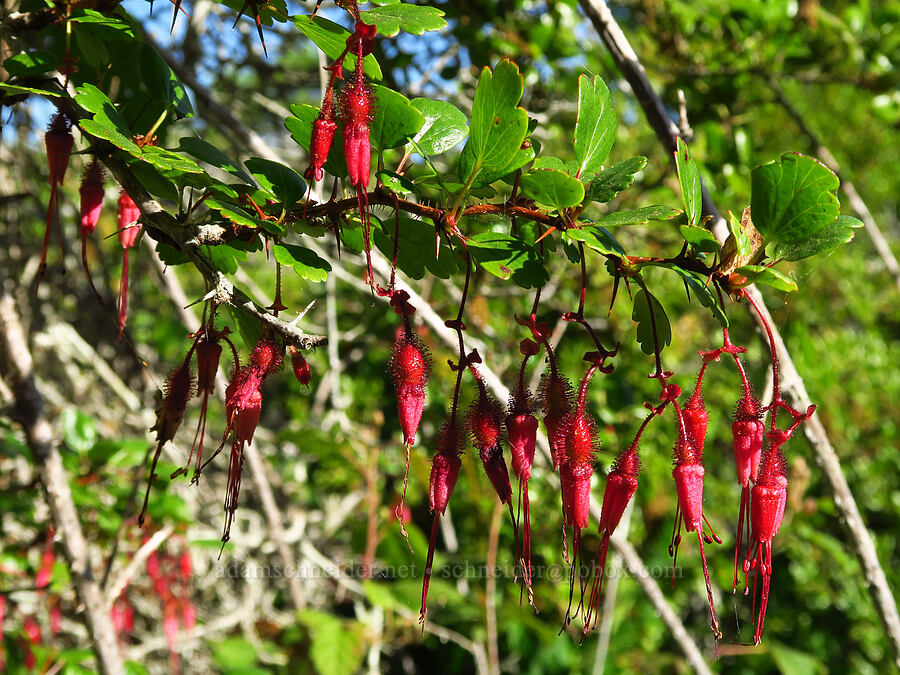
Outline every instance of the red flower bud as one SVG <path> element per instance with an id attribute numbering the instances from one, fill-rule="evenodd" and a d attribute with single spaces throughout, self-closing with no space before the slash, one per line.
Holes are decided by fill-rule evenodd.
<path id="1" fill-rule="evenodd" d="M 290 348 L 292 364 L 292 369 L 296 379 L 303 385 L 308 387 L 311 379 L 311 370 L 308 362 L 299 350 L 292 346 Z"/>

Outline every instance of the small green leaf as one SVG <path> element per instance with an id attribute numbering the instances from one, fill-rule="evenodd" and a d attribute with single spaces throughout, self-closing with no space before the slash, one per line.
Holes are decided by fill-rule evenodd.
<path id="1" fill-rule="evenodd" d="M 629 211 L 622 211 L 611 213 L 597 220 L 595 224 L 605 227 L 611 227 L 635 225 L 646 223 L 652 221 L 662 221 L 669 220 L 678 216 L 681 212 L 676 209 L 666 206 L 658 205 L 645 207 Z"/>
<path id="2" fill-rule="evenodd" d="M 561 210 L 578 205 L 583 201 L 585 192 L 583 183 L 561 171 L 550 169 L 538 169 L 529 171 L 521 176 L 520 187 L 523 193 L 538 202 L 555 209 Z"/>
<path id="3" fill-rule="evenodd" d="M 746 258 L 751 255 L 753 251 L 752 246 L 752 242 L 742 226 L 740 220 L 729 210 L 727 222 L 730 234 L 734 237 L 735 251 L 740 258 Z"/>
<path id="4" fill-rule="evenodd" d="M 839 186 L 839 179 L 829 168 L 814 158 L 797 153 L 784 153 L 780 159 L 757 167 L 751 173 L 751 210 L 753 223 L 758 231 L 771 242 L 786 244 L 797 243 L 815 234 L 835 220 L 839 214 L 840 207 L 836 192 Z"/>
<path id="5" fill-rule="evenodd" d="M 205 249 L 214 267 L 225 274 L 233 274 L 237 271 L 239 262 L 245 262 L 248 258 L 246 251 L 239 250 L 227 244 L 221 244 L 214 246 L 206 246 Z"/>
<path id="6" fill-rule="evenodd" d="M 717 252 L 720 248 L 720 244 L 712 233 L 708 230 L 701 227 L 686 225 L 681 225 L 679 228 L 682 237 L 696 249 L 702 252 Z"/>
<path id="7" fill-rule="evenodd" d="M 336 59 L 344 52 L 350 31 L 337 24 L 326 19 L 320 15 L 316 15 L 312 20 L 307 15 L 299 15 L 292 18 L 294 24 L 302 32 L 332 61 Z M 365 56 L 363 62 L 365 74 L 371 79 L 380 81 L 383 76 L 379 66 L 373 54 Z M 356 57 L 351 53 L 347 53 L 344 63 L 344 68 L 351 71 L 355 69 Z"/>
<path id="8" fill-rule="evenodd" d="M 131 170 L 134 175 L 140 182 L 152 195 L 174 201 L 178 200 L 179 192 L 177 186 L 170 180 L 163 175 L 157 167 L 148 163 L 132 160 L 129 165 Z"/>
<path id="9" fill-rule="evenodd" d="M 699 225 L 702 211 L 702 193 L 699 169 L 683 140 L 679 137 L 677 141 L 677 148 L 675 152 L 676 167 L 685 211 L 689 225 L 694 226 Z"/>
<path id="10" fill-rule="evenodd" d="M 604 255 L 624 256 L 626 253 L 624 248 L 612 235 L 609 231 L 602 227 L 590 226 L 592 227 L 582 229 L 570 228 L 565 231 L 562 236 L 564 242 L 568 241 L 581 242 L 586 246 Z"/>
<path id="11" fill-rule="evenodd" d="M 202 168 L 192 160 L 179 154 L 175 151 L 169 150 L 156 146 L 145 146 L 140 156 L 140 159 L 163 170 L 190 173 L 204 173 Z"/>
<path id="12" fill-rule="evenodd" d="M 188 154 L 199 160 L 216 167 L 236 177 L 240 178 L 249 184 L 253 183 L 252 177 L 244 170 L 243 166 L 231 159 L 217 147 L 197 137 L 182 137 L 179 142 L 179 150 Z"/>
<path id="13" fill-rule="evenodd" d="M 408 276 L 414 279 L 423 279 L 426 269 L 439 278 L 449 278 L 457 269 L 455 256 L 442 238 L 436 254 L 436 238 L 434 226 L 428 220 L 416 220 L 401 212 L 399 224 L 398 267 Z M 393 256 L 395 223 L 393 218 L 388 218 L 380 227 L 372 229 L 375 246 L 389 259 Z"/>
<path id="14" fill-rule="evenodd" d="M 374 7 L 370 10 L 361 13 L 361 18 L 365 23 L 377 25 L 378 34 L 387 37 L 393 37 L 401 30 L 414 35 L 422 35 L 427 31 L 441 30 L 447 26 L 447 22 L 443 18 L 444 12 L 436 7 L 399 2 Z"/>
<path id="15" fill-rule="evenodd" d="M 635 178 L 634 174 L 643 169 L 647 161 L 647 157 L 635 157 L 619 163 L 599 173 L 590 183 L 586 191 L 586 196 L 588 200 L 604 203 L 611 201 L 617 194 L 630 186 Z"/>
<path id="16" fill-rule="evenodd" d="M 370 138 L 374 149 L 380 151 L 405 145 L 421 129 L 425 122 L 425 118 L 410 102 L 406 97 L 386 87 L 374 85 L 373 88 L 376 99 L 375 116 L 370 125 Z"/>
<path id="17" fill-rule="evenodd" d="M 32 52 L 20 53 L 3 61 L 3 67 L 12 77 L 31 77 L 37 75 L 43 74 L 56 69 L 59 63 L 59 58 L 54 54 L 48 51 L 34 51 Z"/>
<path id="18" fill-rule="evenodd" d="M 445 101 L 433 101 L 423 98 L 416 98 L 409 102 L 417 110 L 421 113 L 425 120 L 414 139 L 419 149 L 427 155 L 436 155 L 448 151 L 465 139 L 469 132 L 467 118 L 461 111 L 451 104 Z M 407 152 L 412 152 L 412 148 L 408 145 Z"/>
<path id="19" fill-rule="evenodd" d="M 637 338 L 644 353 L 650 355 L 654 354 L 657 347 L 661 353 L 665 347 L 670 345 L 672 336 L 670 323 L 664 309 L 657 299 L 652 294 L 641 289 L 634 295 L 632 319 L 637 323 Z"/>
<path id="20" fill-rule="evenodd" d="M 469 139 L 462 152 L 459 164 L 459 177 L 465 183 L 482 171 L 489 173 L 506 171 L 522 148 L 528 129 L 528 117 L 526 111 L 518 105 L 523 93 L 523 78 L 516 64 L 504 58 L 493 71 L 486 67 L 482 71 L 473 102 Z"/>
<path id="21" fill-rule="evenodd" d="M 288 210 L 298 201 L 302 200 L 307 191 L 307 186 L 299 174 L 290 167 L 275 161 L 259 157 L 252 157 L 244 163 L 247 168 L 252 174 L 262 189 L 275 197 Z"/>
<path id="22" fill-rule="evenodd" d="M 131 132 L 127 124 L 108 97 L 94 85 L 87 83 L 76 89 L 75 102 L 85 110 L 93 114 L 93 118 L 80 121 L 79 126 L 86 132 L 92 135 L 109 141 L 118 147 L 137 157 L 141 157 L 143 151 L 130 138 Z"/>
<path id="23" fill-rule="evenodd" d="M 316 283 L 325 281 L 332 268 L 328 262 L 324 260 L 311 250 L 300 246 L 285 244 L 273 245 L 273 253 L 276 260 L 281 264 L 291 266 L 302 279 Z"/>
<path id="24" fill-rule="evenodd" d="M 62 98 L 64 95 L 58 91 L 58 86 L 53 89 L 44 89 L 33 86 L 24 86 L 12 84 L 4 82 L 0 82 L 0 89 L 3 89 L 17 93 L 30 93 L 53 98 Z M 48 86 L 56 83 L 51 80 L 47 81 Z"/>
<path id="25" fill-rule="evenodd" d="M 539 250 L 505 233 L 483 232 L 470 238 L 467 244 L 467 248 L 475 259 L 491 274 L 505 280 L 511 279 L 519 286 L 525 288 L 534 288 L 541 287 L 549 280 L 549 276 L 542 263 Z"/>
<path id="26" fill-rule="evenodd" d="M 798 287 L 794 281 L 784 274 L 768 267 L 757 265 L 745 265 L 735 269 L 736 273 L 744 276 L 748 279 L 748 283 L 754 283 L 767 285 L 779 290 L 787 292 L 797 291 Z"/>
<path id="27" fill-rule="evenodd" d="M 778 245 L 775 250 L 775 257 L 790 261 L 796 261 L 816 255 L 830 253 L 842 245 L 849 243 L 855 236 L 855 229 L 863 227 L 862 221 L 850 216 L 841 215 L 831 224 L 826 226 L 809 238 L 792 245 Z"/>
<path id="28" fill-rule="evenodd" d="M 578 80 L 579 90 L 579 98 L 574 140 L 576 157 L 579 164 L 577 175 L 581 176 L 586 172 L 599 171 L 610 152 L 616 138 L 617 118 L 613 109 L 609 89 L 598 75 L 591 80 L 585 75 L 581 75 Z"/>

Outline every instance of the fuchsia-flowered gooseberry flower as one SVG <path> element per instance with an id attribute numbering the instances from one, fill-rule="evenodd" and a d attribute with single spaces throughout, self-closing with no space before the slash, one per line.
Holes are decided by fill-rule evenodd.
<path id="1" fill-rule="evenodd" d="M 193 394 L 195 381 L 190 365 L 191 357 L 194 350 L 193 346 L 180 365 L 170 373 L 164 387 L 162 403 L 157 411 L 156 425 L 150 431 L 156 431 L 157 441 L 157 446 L 152 462 L 143 506 L 138 518 L 138 525 L 143 526 L 148 505 L 151 487 L 156 477 L 155 470 L 164 445 L 173 439 L 183 420 L 187 404 Z"/>
<path id="2" fill-rule="evenodd" d="M 524 377 L 525 370 L 529 357 L 539 353 L 541 345 L 529 339 L 525 339 L 519 344 L 523 359 L 516 388 L 510 395 L 509 412 L 505 421 L 512 459 L 513 472 L 519 481 L 518 511 L 516 521 L 522 523 L 521 550 L 516 552 L 517 564 L 521 565 L 522 583 L 522 590 L 527 592 L 529 603 L 534 607 L 531 549 L 530 507 L 528 489 L 535 454 L 538 420 L 533 414 L 535 407 L 532 395 L 525 384 Z"/>
<path id="3" fill-rule="evenodd" d="M 58 188 L 62 185 L 74 144 L 74 139 L 71 133 L 71 120 L 61 111 L 57 111 L 52 118 L 44 139 L 48 160 L 48 183 L 51 189 L 39 267 L 34 288 L 38 287 L 46 269 L 46 260 L 49 247 L 50 231 L 53 220 L 56 214 L 56 223 L 60 240 L 61 258 L 64 258 L 64 249 L 61 228 L 58 215 Z"/>
<path id="4" fill-rule="evenodd" d="M 638 478 L 641 468 L 638 452 L 638 444 L 645 422 L 634 441 L 617 456 L 607 477 L 598 528 L 601 538 L 592 569 L 593 580 L 585 617 L 584 634 L 593 629 L 599 616 L 599 604 L 605 572 L 605 568 L 610 538 L 615 531 L 630 501 L 638 487 Z"/>
<path id="5" fill-rule="evenodd" d="M 782 450 L 782 445 L 787 440 L 786 436 L 779 442 L 773 441 L 763 455 L 757 482 L 753 487 L 750 505 L 750 540 L 747 557 L 742 565 L 745 573 L 755 572 L 753 596 L 754 607 L 753 611 L 756 628 L 754 635 L 754 644 L 759 644 L 763 632 L 772 575 L 772 541 L 778 533 L 783 519 L 787 493 L 787 463 Z M 758 616 L 756 612 L 756 588 L 759 575 L 763 575 Z"/>
<path id="6" fill-rule="evenodd" d="M 741 487 L 741 498 L 735 544 L 733 585 L 733 594 L 737 590 L 740 559 L 742 548 L 749 552 L 751 488 L 750 483 L 756 481 L 764 442 L 765 428 L 758 400 L 748 386 L 737 403 L 732 427 L 734 456 L 738 480 Z"/>
<path id="7" fill-rule="evenodd" d="M 308 362 L 300 350 L 291 344 L 290 349 L 292 368 L 293 373 L 298 382 L 308 388 L 311 380 L 311 370 Z"/>
<path id="8" fill-rule="evenodd" d="M 672 403 L 675 409 L 678 425 L 678 436 L 673 453 L 675 466 L 673 470 L 677 496 L 677 504 L 672 543 L 670 553 L 673 557 L 673 567 L 677 561 L 677 550 L 681 540 L 681 526 L 684 525 L 686 532 L 696 532 L 698 540 L 704 576 L 706 584 L 711 617 L 711 628 L 717 640 L 721 636 L 715 611 L 710 580 L 704 547 L 704 543 L 721 542 L 708 523 L 703 513 L 703 480 L 705 472 L 702 462 L 702 453 L 694 443 L 687 430 L 681 409 L 672 396 Z M 709 535 L 704 532 L 704 524 L 709 530 Z"/>
<path id="9" fill-rule="evenodd" d="M 23 642 L 22 645 L 25 657 L 25 667 L 30 671 L 35 669 L 36 661 L 34 654 L 31 647 L 42 643 L 42 632 L 39 624 L 33 616 L 28 615 L 23 618 L 23 628 L 27 641 Z"/>
<path id="10" fill-rule="evenodd" d="M 322 105 L 312 127 L 310 145 L 310 165 L 304 173 L 305 179 L 319 181 L 325 176 L 323 167 L 330 151 L 337 126 L 333 100 L 334 94 L 333 90 L 336 71 L 332 71 L 328 88 L 325 94 Z"/>
<path id="11" fill-rule="evenodd" d="M 593 466 L 599 446 L 596 423 L 586 406 L 587 387 L 600 364 L 595 362 L 589 368 L 581 380 L 574 410 L 566 419 L 565 452 L 559 463 L 564 528 L 573 527 L 573 540 L 570 579 L 569 604 L 564 621 L 564 627 L 570 623 L 573 616 L 577 616 L 584 604 L 584 581 L 582 575 L 582 556 L 581 531 L 589 525 L 590 485 L 594 470 Z M 576 578 L 578 580 L 581 593 L 578 606 L 573 614 L 571 610 Z"/>
<path id="12" fill-rule="evenodd" d="M 550 358 L 550 371 L 543 375 L 539 386 L 538 393 L 553 460 L 553 470 L 556 471 L 565 455 L 567 420 L 573 408 L 573 388 L 568 379 L 557 370 L 555 359 L 548 348 L 548 358 Z"/>
<path id="13" fill-rule="evenodd" d="M 372 91 L 365 75 L 363 61 L 367 49 L 371 50 L 376 28 L 358 21 L 356 31 L 348 38 L 347 47 L 357 58 L 355 72 L 352 83 L 342 89 L 339 101 L 341 119 L 343 123 L 342 131 L 344 152 L 348 173 L 348 182 L 356 191 L 364 234 L 364 244 L 367 262 L 366 283 L 374 284 L 371 261 L 369 215 L 367 191 L 370 179 L 371 165 L 371 148 L 369 127 L 374 111 L 374 105 Z"/>
<path id="14" fill-rule="evenodd" d="M 123 264 L 119 300 L 119 326 L 120 340 L 126 323 L 127 308 L 129 251 L 135 244 L 140 231 L 139 221 L 141 213 L 137 206 L 127 193 L 123 191 L 118 201 L 117 221 L 119 242 L 124 250 Z"/>
<path id="15" fill-rule="evenodd" d="M 440 517 L 446 510 L 456 484 L 461 466 L 461 457 L 464 441 L 464 436 L 454 415 L 443 423 L 437 438 L 437 449 L 432 465 L 429 488 L 429 505 L 434 517 L 423 579 L 422 597 L 419 621 L 424 624 L 427 611 L 427 599 Z"/>
<path id="16" fill-rule="evenodd" d="M 399 506 L 395 511 L 403 535 L 409 547 L 409 538 L 401 516 L 403 512 L 408 482 L 410 454 L 423 413 L 426 395 L 425 387 L 430 379 L 432 364 L 429 351 L 414 331 L 410 318 L 415 310 L 405 302 L 399 306 L 410 307 L 406 314 L 402 314 L 405 320 L 403 328 L 399 330 L 390 357 L 388 367 L 394 385 L 401 427 L 403 433 L 406 458 L 402 494 Z M 395 291 L 394 296 L 404 295 L 408 300 L 409 295 L 402 291 Z"/>
<path id="17" fill-rule="evenodd" d="M 86 168 L 84 172 L 79 190 L 80 196 L 80 221 L 81 255 L 83 267 L 88 279 L 91 288 L 100 303 L 104 304 L 94 284 L 89 268 L 86 251 L 87 243 L 87 237 L 93 233 L 99 221 L 105 192 L 103 170 L 95 157 Z"/>

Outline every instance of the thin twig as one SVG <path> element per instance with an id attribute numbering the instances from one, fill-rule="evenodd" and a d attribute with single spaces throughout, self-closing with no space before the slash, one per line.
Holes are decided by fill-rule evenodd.
<path id="1" fill-rule="evenodd" d="M 840 461 L 817 413 L 803 427 L 805 435 L 812 445 L 816 461 L 823 470 L 829 489 L 855 553 L 861 565 L 870 594 L 890 642 L 895 664 L 900 668 L 900 615 L 897 610 L 897 605 L 878 557 L 874 541 L 863 520 L 840 465 Z M 678 130 L 668 115 L 662 102 L 651 86 L 641 64 L 620 28 L 603 0 L 580 0 L 580 4 L 607 46 L 618 67 L 630 84 L 652 127 L 668 151 L 674 151 Z M 768 320 L 772 328 L 785 381 L 784 391 L 797 409 L 806 409 L 810 402 L 804 383 L 797 370 L 778 330 L 771 322 L 771 318 L 758 289 L 751 287 L 747 289 L 763 310 L 758 314 L 750 312 L 760 331 L 764 330 L 764 321 Z M 703 189 L 703 215 L 711 217 L 709 226 L 720 242 L 724 242 L 728 231 L 704 184 Z"/>

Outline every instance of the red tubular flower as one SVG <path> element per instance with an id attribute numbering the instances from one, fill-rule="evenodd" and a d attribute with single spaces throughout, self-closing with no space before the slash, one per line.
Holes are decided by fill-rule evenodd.
<path id="1" fill-rule="evenodd" d="M 565 451 L 560 460 L 559 466 L 563 512 L 563 527 L 573 527 L 573 542 L 571 562 L 569 604 L 564 621 L 564 626 L 569 624 L 573 616 L 577 616 L 584 604 L 584 580 L 582 576 L 582 556 L 581 531 L 589 525 L 590 484 L 594 470 L 593 466 L 599 446 L 594 419 L 586 408 L 586 394 L 588 385 L 599 365 L 594 362 L 581 380 L 574 412 L 566 418 Z M 578 606 L 573 615 L 571 610 L 576 578 L 581 592 Z"/>
<path id="2" fill-rule="evenodd" d="M 85 169 L 79 190 L 80 194 L 80 221 L 81 253 L 83 268 L 86 274 L 91 288 L 100 303 L 104 304 L 94 284 L 87 261 L 86 246 L 87 237 L 93 233 L 97 226 L 102 209 L 104 194 L 104 181 L 103 172 L 96 158 Z"/>
<path id="3" fill-rule="evenodd" d="M 426 395 L 425 388 L 430 377 L 432 364 L 429 352 L 412 328 L 410 314 L 405 317 L 405 325 L 399 332 L 393 347 L 388 366 L 394 384 L 401 427 L 403 434 L 406 453 L 406 463 L 401 500 L 395 512 L 403 535 L 409 546 L 409 539 L 402 518 L 408 481 L 410 454 L 423 413 Z"/>
<path id="4" fill-rule="evenodd" d="M 433 459 L 430 478 L 429 493 L 430 508 L 434 515 L 423 581 L 422 597 L 419 622 L 424 624 L 427 610 L 427 599 L 440 516 L 445 512 L 456 484 L 461 466 L 461 456 L 464 438 L 455 417 L 451 417 L 442 426 L 437 439 L 437 451 Z"/>
<path id="5" fill-rule="evenodd" d="M 332 74 L 321 108 L 313 124 L 310 143 L 310 165 L 303 175 L 308 179 L 318 181 L 324 177 L 324 171 L 323 166 L 326 161 L 332 145 L 335 132 L 337 128 L 333 100 L 334 74 Z"/>
<path id="6" fill-rule="evenodd" d="M 733 587 L 733 593 L 737 590 L 740 555 L 746 539 L 746 555 L 749 555 L 750 535 L 750 517 L 751 491 L 750 482 L 756 480 L 762 451 L 765 428 L 757 399 L 748 388 L 738 402 L 735 412 L 735 420 L 732 426 L 734 455 L 738 478 L 741 488 L 741 498 L 735 545 Z"/>
<path id="7" fill-rule="evenodd" d="M 350 86 L 344 88 L 340 97 L 340 109 L 343 122 L 343 145 L 348 174 L 348 182 L 356 191 L 364 233 L 364 243 L 367 262 L 367 283 L 373 284 L 374 280 L 371 263 L 369 218 L 367 191 L 370 179 L 371 163 L 371 148 L 369 126 L 373 111 L 372 93 L 364 72 L 363 62 L 366 46 L 366 39 L 354 33 L 348 41 L 348 47 L 352 49 L 357 58 L 354 80 Z"/>
<path id="8" fill-rule="evenodd" d="M 157 441 L 157 446 L 152 462 L 143 506 L 138 519 L 139 526 L 143 525 L 149 501 L 149 496 L 152 485 L 156 477 L 155 471 L 163 446 L 174 437 L 183 420 L 186 406 L 194 391 L 194 377 L 190 367 L 190 361 L 194 349 L 193 346 L 179 367 L 171 372 L 164 388 L 162 403 L 157 411 L 157 417 L 156 424 L 150 429 L 156 431 Z"/>
<path id="9" fill-rule="evenodd" d="M 772 541 L 779 531 L 783 520 L 787 494 L 787 462 L 782 450 L 782 444 L 788 439 L 786 434 L 770 445 L 763 455 L 760 465 L 758 480 L 752 489 L 752 498 L 750 504 L 750 542 L 747 556 L 743 564 L 744 573 L 754 572 L 753 609 L 755 624 L 754 643 L 759 644 L 763 632 L 772 575 Z M 761 574 L 762 582 L 758 615 L 756 611 L 756 587 Z"/>
<path id="10" fill-rule="evenodd" d="M 699 545 L 711 616 L 711 628 L 717 639 L 721 636 L 715 611 L 710 579 L 705 554 L 704 543 L 722 542 L 714 532 L 703 514 L 703 480 L 705 472 L 702 462 L 702 453 L 694 444 L 688 433 L 681 409 L 673 398 L 672 403 L 677 414 L 679 435 L 674 450 L 674 468 L 673 472 L 677 496 L 677 506 L 670 553 L 673 557 L 673 568 L 677 559 L 677 550 L 681 540 L 680 530 L 683 523 L 686 532 L 696 532 Z M 709 534 L 704 533 L 704 523 L 709 529 Z"/>
<path id="11" fill-rule="evenodd" d="M 140 210 L 127 193 L 123 192 L 118 201 L 117 221 L 119 230 L 118 235 L 120 243 L 124 251 L 123 263 L 119 302 L 119 326 L 120 340 L 124 327 L 127 313 L 128 279 L 129 251 L 136 242 L 140 229 L 137 223 L 141 215 Z"/>
<path id="12" fill-rule="evenodd" d="M 292 345 L 290 349 L 292 365 L 292 369 L 295 377 L 300 383 L 308 388 L 311 380 L 311 370 L 308 362 L 300 351 Z"/>
<path id="13" fill-rule="evenodd" d="M 46 268 L 46 259 L 49 246 L 50 230 L 54 214 L 56 214 L 56 223 L 60 240 L 61 258 L 64 258 L 64 248 L 62 244 L 62 233 L 58 215 L 58 188 L 63 182 L 74 143 L 74 139 L 71 133 L 71 121 L 63 112 L 59 111 L 52 116 L 49 128 L 45 135 L 45 146 L 48 158 L 48 183 L 51 189 L 46 221 L 46 225 L 39 268 L 36 278 L 36 288 L 38 287 Z"/>
<path id="14" fill-rule="evenodd" d="M 573 392 L 572 385 L 566 377 L 557 371 L 555 361 L 551 359 L 551 370 L 543 375 L 538 391 L 539 398 L 543 414 L 543 419 L 547 432 L 553 460 L 553 471 L 558 468 L 566 453 L 566 444 L 567 422 L 573 407 Z"/>
<path id="15" fill-rule="evenodd" d="M 586 609 L 584 635 L 595 626 L 599 612 L 599 604 L 605 570 L 609 542 L 638 486 L 638 477 L 641 467 L 638 452 L 638 443 L 643 426 L 632 444 L 618 455 L 607 477 L 598 529 L 601 538 L 592 568 L 593 581 L 591 587 L 590 598 Z"/>

